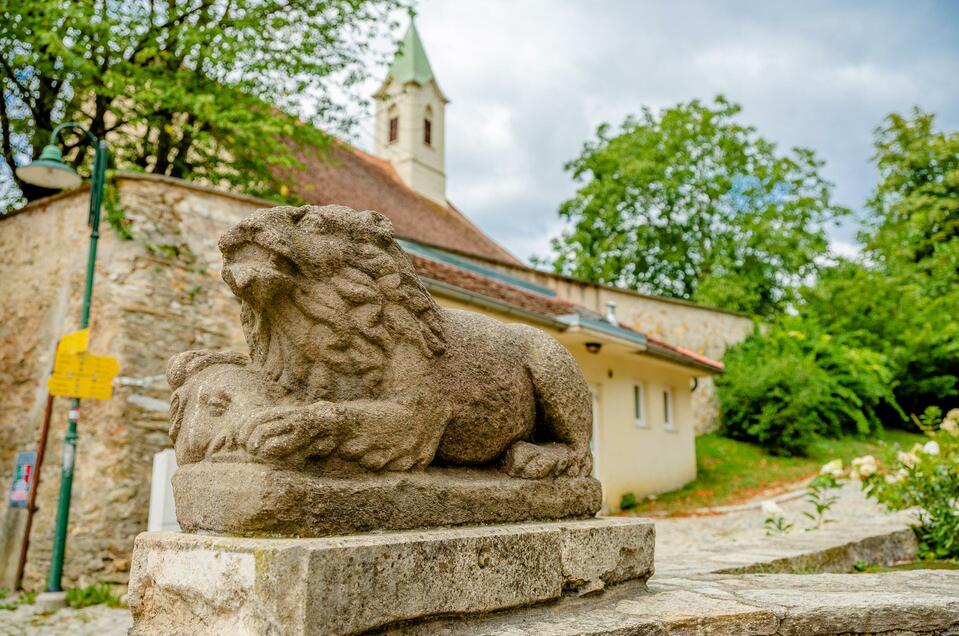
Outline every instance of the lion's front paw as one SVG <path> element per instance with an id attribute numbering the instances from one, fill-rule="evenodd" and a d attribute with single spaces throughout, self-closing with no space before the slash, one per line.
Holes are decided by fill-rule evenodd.
<path id="1" fill-rule="evenodd" d="M 301 460 L 308 456 L 321 456 L 328 455 L 336 445 L 329 426 L 324 426 L 325 422 L 318 421 L 309 407 L 280 406 L 260 409 L 252 413 L 240 429 L 238 440 L 252 457 L 260 461 L 274 463 L 280 460 L 290 460 L 297 456 Z"/>
<path id="2" fill-rule="evenodd" d="M 581 463 L 570 446 L 563 444 L 535 444 L 527 442 L 516 442 L 507 452 L 503 460 L 501 469 L 512 477 L 534 479 L 565 475 L 570 476 L 578 476 L 581 472 Z"/>

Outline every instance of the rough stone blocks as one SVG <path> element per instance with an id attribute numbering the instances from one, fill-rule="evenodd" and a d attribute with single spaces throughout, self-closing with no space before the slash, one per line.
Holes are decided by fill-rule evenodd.
<path id="1" fill-rule="evenodd" d="M 594 519 L 590 520 L 439 529 L 306 539 L 237 538 L 171 533 L 144 533 L 137 537 L 131 574 L 129 604 L 135 620 L 131 634 L 139 636 L 182 634 L 350 634 L 420 617 L 477 614 L 549 601 L 567 594 L 583 594 L 628 580 L 644 581 L 653 573 L 654 525 L 638 519 Z"/>
<path id="2" fill-rule="evenodd" d="M 601 502 L 600 482 L 590 477 L 561 477 L 537 480 L 513 478 L 492 470 L 433 468 L 417 472 L 351 475 L 347 477 L 320 476 L 279 469 L 262 464 L 202 462 L 179 467 L 173 479 L 178 521 L 184 531 L 253 536 L 289 536 L 314 537 L 380 530 L 402 530 L 427 527 L 505 523 L 593 517 Z"/>

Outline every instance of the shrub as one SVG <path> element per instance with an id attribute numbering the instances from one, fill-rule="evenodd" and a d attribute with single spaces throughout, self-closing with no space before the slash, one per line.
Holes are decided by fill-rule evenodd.
<path id="1" fill-rule="evenodd" d="M 717 380 L 723 434 L 731 438 L 757 443 L 774 455 L 805 455 L 809 444 L 818 436 L 835 438 L 847 435 L 866 435 L 882 429 L 875 409 L 884 402 L 899 412 L 890 385 L 891 378 L 881 355 L 868 350 L 851 347 L 795 318 L 788 318 L 765 333 L 758 331 L 725 354 L 726 373 Z"/>
<path id="2" fill-rule="evenodd" d="M 632 491 L 625 493 L 621 496 L 620 505 L 620 509 L 624 511 L 630 510 L 638 506 L 638 501 L 634 493 Z"/>
<path id="3" fill-rule="evenodd" d="M 862 477 L 863 486 L 867 493 L 888 508 L 894 510 L 913 508 L 918 509 L 918 522 L 915 528 L 919 544 L 918 553 L 921 559 L 959 559 L 959 409 L 954 409 L 943 419 L 939 408 L 931 407 L 916 422 L 930 439 L 924 445 L 917 444 L 908 451 L 896 448 L 883 463 L 887 468 Z"/>

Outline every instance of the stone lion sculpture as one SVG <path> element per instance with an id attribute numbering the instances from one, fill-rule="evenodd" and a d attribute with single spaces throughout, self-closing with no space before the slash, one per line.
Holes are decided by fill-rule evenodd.
<path id="1" fill-rule="evenodd" d="M 590 475 L 591 400 L 585 380 L 570 353 L 552 337 L 530 326 L 502 323 L 475 313 L 440 308 L 419 280 L 409 259 L 394 240 L 391 222 L 379 213 L 336 206 L 263 209 L 229 229 L 218 242 L 223 256 L 223 279 L 241 302 L 241 320 L 251 356 L 231 352 L 189 351 L 172 357 L 167 374 L 174 393 L 171 404 L 171 432 L 180 466 L 201 462 L 247 462 L 318 474 L 418 471 L 429 467 L 495 467 L 512 477 L 531 479 Z"/>

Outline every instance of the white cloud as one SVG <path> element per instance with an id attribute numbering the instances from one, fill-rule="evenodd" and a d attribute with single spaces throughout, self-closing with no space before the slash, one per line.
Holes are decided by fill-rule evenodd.
<path id="1" fill-rule="evenodd" d="M 447 111 L 447 155 L 448 195 L 464 212 L 500 242 L 523 258 L 547 250 L 549 233 L 560 226 L 555 210 L 575 189 L 561 165 L 576 155 L 601 121 L 616 124 L 645 104 L 656 108 L 697 97 L 708 100 L 720 91 L 744 106 L 741 119 L 784 147 L 811 146 L 827 163 L 824 174 L 835 183 L 838 202 L 859 209 L 876 179 L 870 164 L 872 131 L 887 112 L 908 110 L 914 103 L 942 114 L 942 124 L 959 127 L 959 95 L 950 79 L 959 76 L 959 3 L 853 1 L 838 3 L 822 0 L 788 4 L 758 0 L 729 3 L 689 0 L 670 3 L 614 0 L 598 3 L 551 0 L 446 0 L 420 0 L 417 22 L 438 81 L 451 101 Z M 829 231 L 838 250 L 852 249 L 855 228 L 849 223 Z"/>

